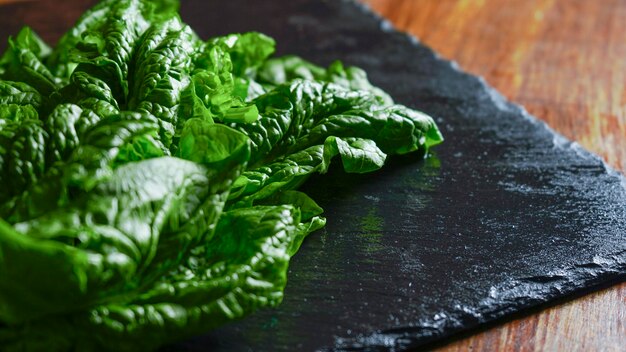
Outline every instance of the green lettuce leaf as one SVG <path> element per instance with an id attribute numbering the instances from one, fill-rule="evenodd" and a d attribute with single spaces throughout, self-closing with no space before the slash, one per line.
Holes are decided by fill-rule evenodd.
<path id="1" fill-rule="evenodd" d="M 220 235 L 193 249 L 184 262 L 157 281 L 142 294 L 132 297 L 126 297 L 124 304 L 116 303 L 104 304 L 88 311 L 62 316 L 53 316 L 31 323 L 26 323 L 11 329 L 0 329 L 0 340 L 7 351 L 38 350 L 124 351 L 151 350 L 165 343 L 174 341 L 183 336 L 191 336 L 240 318 L 259 308 L 277 305 L 282 299 L 287 279 L 287 268 L 294 246 L 298 246 L 301 241 L 302 228 L 298 228 L 300 215 L 298 210 L 288 205 L 278 206 L 262 206 L 230 211 L 222 214 L 216 229 Z"/>
<path id="2" fill-rule="evenodd" d="M 34 88 L 43 96 L 48 96 L 58 89 L 54 75 L 50 71 L 42 61 L 50 54 L 50 48 L 28 27 L 24 27 L 15 38 L 9 38 L 9 47 L 0 60 L 0 78 L 7 80 L 24 82 Z"/>
<path id="3" fill-rule="evenodd" d="M 285 56 L 268 60 L 259 68 L 255 77 L 262 85 L 272 87 L 284 84 L 299 79 L 319 81 L 333 83 L 348 89 L 365 91 L 378 97 L 383 101 L 384 105 L 391 105 L 393 102 L 392 98 L 380 88 L 376 87 L 369 82 L 366 72 L 357 67 L 345 67 L 341 61 L 335 61 L 326 69 L 323 68 L 296 56 L 287 55 Z"/>
<path id="4" fill-rule="evenodd" d="M 0 207 L 0 217 L 12 223 L 24 221 L 38 216 L 66 204 L 71 194 L 90 189 L 99 182 L 109 177 L 114 167 L 122 163 L 125 158 L 125 151 L 138 150 L 137 145 L 148 143 L 152 146 L 144 146 L 145 151 L 141 158 L 137 157 L 135 161 L 164 155 L 164 147 L 153 137 L 157 135 L 158 125 L 155 118 L 137 113 L 123 113 L 118 115 L 111 116 L 86 129 L 78 138 L 79 145 L 65 142 L 64 146 L 68 149 L 75 148 L 68 157 L 53 164 L 40 164 L 41 167 L 47 166 L 39 180 L 22 189 L 15 190 L 16 196 Z M 81 132 L 83 124 L 73 122 L 80 122 L 82 115 L 76 120 L 61 127 Z M 41 152 L 44 157 L 57 153 L 48 149 Z M 40 144 L 43 148 L 54 146 L 55 141 Z M 68 123 L 59 117 L 59 123 Z M 60 133 L 57 138 L 65 138 Z M 70 109 L 76 111 L 76 106 Z"/>
<path id="5" fill-rule="evenodd" d="M 199 44 L 195 35 L 188 26 L 184 25 L 178 18 L 174 18 L 158 25 L 150 27 L 141 39 L 136 50 L 133 68 L 134 73 L 131 77 L 131 85 L 128 106 L 131 110 L 144 111 L 153 115 L 159 120 L 161 140 L 169 147 L 177 125 L 178 109 L 181 99 L 181 94 L 190 83 L 189 74 L 191 70 L 192 56 Z"/>
<path id="6" fill-rule="evenodd" d="M 214 135 L 228 134 L 231 140 L 218 157 L 213 154 L 199 162 L 169 157 L 154 158 L 125 164 L 114 169 L 109 177 L 81 195 L 73 197 L 69 203 L 33 219 L 10 226 L 3 222 L 0 228 L 0 302 L 0 316 L 5 322 L 18 323 L 57 313 L 84 309 L 91 305 L 108 301 L 113 297 L 133 291 L 161 276 L 163 272 L 177 263 L 189 247 L 210 239 L 227 197 L 230 184 L 243 168 L 249 152 L 246 140 L 244 136 L 224 126 L 211 125 L 197 134 L 211 140 Z M 11 264 L 21 260 L 28 262 L 31 275 L 23 278 L 21 266 Z"/>
<path id="7" fill-rule="evenodd" d="M 0 127 L 4 126 L 13 122 L 19 122 L 25 120 L 35 120 L 39 118 L 38 109 L 42 106 L 44 99 L 38 91 L 27 84 L 22 82 L 17 82 L 0 80 Z"/>
<path id="8" fill-rule="evenodd" d="M 253 170 L 246 171 L 236 180 L 229 200 L 233 207 L 244 207 L 252 205 L 279 192 L 296 189 L 314 173 L 325 173 L 328 169 L 332 158 L 338 155 L 342 162 L 344 170 L 349 173 L 364 173 L 374 171 L 382 167 L 387 155 L 381 151 L 373 141 L 357 138 L 349 138 L 343 139 L 331 136 L 321 145 L 314 146 L 288 156 L 281 160 Z"/>
<path id="9" fill-rule="evenodd" d="M 351 91 L 336 85 L 303 80 L 296 80 L 288 84 L 282 85 L 256 99 L 255 103 L 259 110 L 262 118 L 252 124 L 239 124 L 234 127 L 246 134 L 252 141 L 252 155 L 250 165 L 254 167 L 272 161 L 278 156 L 286 153 L 289 148 L 293 146 L 297 139 L 307 134 L 318 122 L 326 117 L 352 110 L 367 110 L 379 106 L 384 103 L 375 96 L 362 91 Z"/>
<path id="10" fill-rule="evenodd" d="M 364 173 L 379 170 L 389 156 L 414 152 L 424 155 L 443 139 L 432 117 L 393 102 L 390 96 L 369 82 L 365 71 L 336 62 L 324 68 L 295 56 L 273 57 L 276 44 L 272 38 L 257 32 L 233 34 L 203 40 L 179 18 L 177 0 L 102 0 L 79 19 L 52 49 L 27 27 L 9 41 L 8 49 L 0 56 L 0 277 L 0 349 L 4 351 L 124 351 L 147 350 L 197 334 L 280 303 L 287 280 L 287 266 L 308 235 L 326 225 L 322 207 L 298 189 L 313 173 L 325 174 L 333 160 L 339 161 L 347 173 Z"/>

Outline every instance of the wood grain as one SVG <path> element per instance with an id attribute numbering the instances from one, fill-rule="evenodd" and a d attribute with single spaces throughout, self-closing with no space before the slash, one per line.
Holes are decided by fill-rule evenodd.
<path id="1" fill-rule="evenodd" d="M 579 0 L 364 0 L 398 27 L 415 35 L 445 57 L 455 60 L 467 71 L 480 75 L 510 99 L 524 106 L 531 112 L 571 139 L 578 141 L 586 148 L 602 156 L 614 167 L 626 171 L 626 26 L 626 2 L 619 0 L 590 1 Z"/>
<path id="2" fill-rule="evenodd" d="M 587 0 L 360 0 L 369 4 L 401 29 L 414 34 L 445 57 L 456 60 L 464 69 L 482 76 L 512 100 L 525 106 L 530 112 L 546 121 L 555 129 L 605 158 L 613 166 L 624 171 L 626 167 L 626 40 L 626 1 L 612 0 L 593 1 Z M 496 327 L 437 349 L 442 352 L 493 351 L 623 351 L 626 344 L 626 287 L 625 283 Z M 73 0 L 70 6 L 54 1 L 36 1 L 36 5 L 16 3 L 33 0 L 0 0 L 0 25 L 5 33 L 16 33 L 24 23 L 29 23 L 47 42 L 54 43 L 67 28 L 95 0 Z M 52 19 L 49 12 L 61 15 Z"/>
<path id="3" fill-rule="evenodd" d="M 445 57 L 457 61 L 463 69 L 483 77 L 511 100 L 524 106 L 533 114 L 564 135 L 603 157 L 609 164 L 623 172 L 626 166 L 626 1 L 614 0 L 593 1 L 581 0 L 361 0 L 388 19 L 398 28 L 414 35 Z M 495 351 L 626 351 L 626 282 L 612 288 L 595 293 L 452 343 L 439 349 L 440 352 Z"/>
<path id="4" fill-rule="evenodd" d="M 0 0 L 0 5 L 12 3 L 18 2 L 33 1 L 35 0 Z"/>

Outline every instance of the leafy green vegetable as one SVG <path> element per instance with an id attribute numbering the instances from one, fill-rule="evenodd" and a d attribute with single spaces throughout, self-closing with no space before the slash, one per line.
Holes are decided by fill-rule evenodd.
<path id="1" fill-rule="evenodd" d="M 57 89 L 54 76 L 41 61 L 50 54 L 50 50 L 30 28 L 26 27 L 14 38 L 9 38 L 9 48 L 0 59 L 0 66 L 3 78 L 7 80 L 16 81 L 21 81 L 35 88 L 41 93 L 45 95 L 49 95 Z"/>
<path id="2" fill-rule="evenodd" d="M 43 97 L 35 89 L 24 83 L 8 81 L 0 81 L 0 123 L 3 126 L 11 123 L 30 119 L 34 120 L 38 120 L 38 110 L 41 106 L 43 102 Z"/>
<path id="3" fill-rule="evenodd" d="M 443 140 L 432 117 L 393 102 L 390 96 L 369 82 L 363 70 L 336 62 L 325 69 L 295 56 L 273 57 L 275 41 L 260 33 L 233 34 L 202 41 L 179 17 L 177 0 L 104 0 L 85 13 L 52 50 L 28 26 L 10 40 L 7 51 L 0 57 L 0 187 L 0 346 L 6 351 L 129 351 L 152 349 L 245 316 L 260 308 L 275 306 L 282 300 L 288 264 L 308 234 L 324 226 L 323 210 L 309 196 L 297 190 L 313 173 L 325 173 L 335 158 L 347 173 L 368 173 L 383 167 L 387 156 L 412 152 L 425 153 Z"/>

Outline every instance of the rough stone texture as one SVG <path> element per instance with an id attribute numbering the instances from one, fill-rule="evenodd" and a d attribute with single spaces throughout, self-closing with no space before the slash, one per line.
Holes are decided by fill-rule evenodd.
<path id="1" fill-rule="evenodd" d="M 410 156 L 392 159 L 383 172 L 355 177 L 335 169 L 323 178 L 313 178 L 305 187 L 327 212 L 328 224 L 325 230 L 312 234 L 292 262 L 285 301 L 278 309 L 261 311 L 242 321 L 170 348 L 200 351 L 210 347 L 217 350 L 289 351 L 294 350 L 403 350 L 418 347 L 456 333 L 608 282 L 621 281 L 626 277 L 626 190 L 624 177 L 607 167 L 600 159 L 568 141 L 517 106 L 511 104 L 479 78 L 464 73 L 413 38 L 397 32 L 366 9 L 350 1 L 291 0 L 250 3 L 242 0 L 206 2 L 197 0 L 183 3 L 183 17 L 204 37 L 231 32 L 258 30 L 277 38 L 279 54 L 294 53 L 325 66 L 335 59 L 367 69 L 372 81 L 392 94 L 395 100 L 435 116 L 447 140 L 425 161 Z"/>
<path id="2" fill-rule="evenodd" d="M 186 1 L 182 16 L 204 37 L 231 32 L 258 30 L 277 38 L 279 54 L 294 53 L 325 66 L 335 59 L 367 69 L 372 81 L 389 92 L 397 101 L 435 116 L 447 140 L 424 161 L 411 156 L 392 159 L 384 171 L 363 176 L 345 175 L 337 168 L 323 178 L 313 178 L 305 187 L 327 212 L 328 224 L 325 230 L 312 234 L 292 262 L 285 301 L 278 309 L 261 311 L 242 321 L 170 348 L 198 351 L 211 347 L 217 350 L 289 351 L 294 350 L 402 350 L 415 348 L 477 326 L 609 282 L 626 278 L 626 183 L 623 176 L 607 167 L 600 159 L 561 137 L 521 108 L 510 103 L 479 78 L 464 73 L 413 38 L 397 32 L 366 9 L 350 1 L 291 0 L 250 3 L 242 0 L 223 2 Z"/>
<path id="3" fill-rule="evenodd" d="M 394 31 L 389 25 L 352 1 L 286 0 L 249 4 L 245 1 L 231 0 L 224 7 L 224 2 L 187 1 L 183 8 L 183 17 L 204 37 L 235 31 L 258 30 L 277 38 L 280 54 L 295 53 L 324 66 L 336 58 L 368 70 L 371 80 L 392 94 L 397 101 L 435 116 L 447 140 L 425 161 L 410 157 L 394 158 L 383 172 L 355 177 L 335 169 L 329 176 L 313 179 L 306 187 L 326 210 L 328 228 L 310 236 L 292 262 L 285 301 L 278 309 L 262 311 L 242 321 L 173 347 L 196 351 L 210 346 L 218 350 L 302 350 L 327 349 L 401 350 L 413 348 L 479 325 L 607 282 L 623 280 L 626 275 L 626 190 L 624 178 L 594 156 L 554 132 L 519 107 L 508 102 L 478 78 L 462 72 L 452 63 L 447 62 L 409 36 Z"/>

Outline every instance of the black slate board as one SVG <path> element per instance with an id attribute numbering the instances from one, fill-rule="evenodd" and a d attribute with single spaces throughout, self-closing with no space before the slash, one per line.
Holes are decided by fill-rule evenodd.
<path id="1" fill-rule="evenodd" d="M 263 31 L 277 39 L 279 54 L 294 53 L 325 66 L 335 59 L 367 69 L 372 81 L 392 94 L 395 100 L 435 116 L 446 139 L 426 161 L 412 156 L 392 159 L 384 171 L 364 176 L 346 175 L 337 168 L 324 178 L 313 178 L 305 188 L 326 209 L 328 227 L 310 236 L 292 262 L 284 303 L 276 310 L 266 310 L 201 337 L 170 347 L 165 350 L 282 351 L 329 349 L 403 350 L 417 347 L 497 319 L 608 282 L 623 281 L 626 275 L 626 183 L 624 177 L 607 167 L 599 158 L 568 141 L 520 108 L 508 102 L 479 78 L 464 73 L 413 38 L 397 32 L 363 7 L 351 1 L 290 0 L 254 2 L 238 0 L 204 2 L 199 0 L 183 2 L 183 18 L 204 37 L 251 30 Z"/>
<path id="2" fill-rule="evenodd" d="M 183 2 L 183 18 L 204 37 L 257 29 L 277 39 L 279 54 L 294 53 L 325 66 L 335 59 L 367 69 L 372 81 L 392 94 L 395 100 L 435 116 L 447 141 L 425 160 L 413 157 L 394 158 L 382 172 L 363 176 L 345 175 L 336 167 L 328 177 L 311 179 L 306 188 L 326 211 L 328 227 L 310 236 L 292 262 L 284 303 L 277 309 L 263 311 L 201 337 L 170 347 L 165 350 L 281 351 L 330 349 L 401 350 L 415 348 L 450 335 L 604 283 L 623 281 L 626 275 L 626 180 L 595 156 L 563 138 L 520 108 L 510 103 L 480 79 L 462 72 L 413 38 L 393 30 L 390 25 L 352 1 L 291 0 L 254 2 L 239 0 Z"/>

